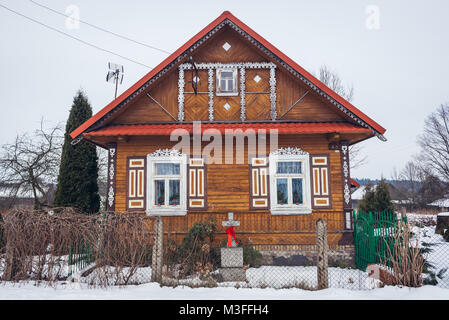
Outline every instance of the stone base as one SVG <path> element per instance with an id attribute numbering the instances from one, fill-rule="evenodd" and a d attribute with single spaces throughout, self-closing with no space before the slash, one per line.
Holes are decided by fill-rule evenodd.
<path id="1" fill-rule="evenodd" d="M 245 281 L 246 279 L 246 272 L 247 271 L 242 268 L 220 268 L 220 270 L 219 271 L 223 281 L 227 282 L 232 281 Z"/>
<path id="2" fill-rule="evenodd" d="M 224 248 L 221 248 L 221 267 L 224 268 L 242 268 L 243 266 L 243 248 L 241 247 L 228 247 Z"/>

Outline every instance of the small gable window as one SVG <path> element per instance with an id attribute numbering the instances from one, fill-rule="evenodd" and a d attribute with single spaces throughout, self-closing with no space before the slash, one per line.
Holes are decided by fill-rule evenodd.
<path id="1" fill-rule="evenodd" d="M 217 90 L 216 94 L 220 96 L 234 96 L 238 95 L 237 73 L 237 69 L 217 69 L 216 76 L 216 82 Z"/>

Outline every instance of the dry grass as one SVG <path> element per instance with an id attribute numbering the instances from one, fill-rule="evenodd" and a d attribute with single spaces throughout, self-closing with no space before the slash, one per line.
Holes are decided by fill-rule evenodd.
<path id="1" fill-rule="evenodd" d="M 414 244 L 411 243 L 412 232 L 411 231 L 412 227 L 406 223 L 402 222 L 399 222 L 397 230 L 395 233 L 391 242 L 386 241 L 387 250 L 388 254 L 386 259 L 381 259 L 381 264 L 388 266 L 387 270 L 390 272 L 384 274 L 384 283 L 388 285 L 399 285 L 411 287 L 418 287 L 422 286 L 423 282 L 422 274 L 425 261 L 422 255 L 421 249 L 419 247 L 418 238 Z"/>

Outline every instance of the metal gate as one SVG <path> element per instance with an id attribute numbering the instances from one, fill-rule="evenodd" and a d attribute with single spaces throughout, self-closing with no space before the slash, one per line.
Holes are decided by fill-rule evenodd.
<path id="1" fill-rule="evenodd" d="M 389 265 L 390 255 L 390 250 L 394 245 L 395 239 L 395 235 L 399 227 L 399 220 L 397 214 L 392 212 L 365 212 L 360 210 L 359 212 L 353 211 L 354 231 L 355 259 L 356 266 L 364 272 L 369 264 L 382 264 Z M 403 222 L 407 222 L 406 218 L 403 218 Z"/>

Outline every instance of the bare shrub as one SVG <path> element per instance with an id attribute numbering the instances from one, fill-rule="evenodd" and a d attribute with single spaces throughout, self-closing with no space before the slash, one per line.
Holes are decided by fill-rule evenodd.
<path id="1" fill-rule="evenodd" d="M 119 213 L 117 214 L 110 214 L 103 218 L 100 224 L 100 236 L 98 240 L 99 246 L 96 257 L 96 269 L 90 277 L 89 284 L 94 286 L 125 285 L 140 282 L 133 279 L 139 268 L 150 266 L 152 247 L 152 230 L 149 225 L 151 220 L 144 215 L 133 213 Z M 150 275 L 146 275 L 148 279 Z"/>
<path id="2" fill-rule="evenodd" d="M 384 283 L 388 285 L 401 285 L 409 287 L 418 287 L 422 286 L 423 282 L 422 274 L 425 261 L 422 254 L 422 251 L 419 247 L 418 239 L 416 239 L 415 243 L 412 243 L 411 238 L 413 234 L 411 230 L 413 228 L 406 223 L 401 221 L 399 221 L 397 230 L 389 241 L 385 241 L 386 245 L 387 253 L 386 257 L 381 257 L 381 263 L 386 266 L 389 273 L 384 273 Z"/>
<path id="3" fill-rule="evenodd" d="M 96 237 L 97 231 L 91 217 L 81 214 L 70 208 L 62 208 L 52 215 L 45 211 L 14 210 L 4 215 L 4 236 L 6 240 L 6 263 L 3 275 L 3 280 L 15 281 L 28 279 L 39 280 L 45 280 L 50 283 L 57 280 L 63 279 L 67 276 L 65 273 L 69 248 L 75 243 L 90 242 Z"/>

